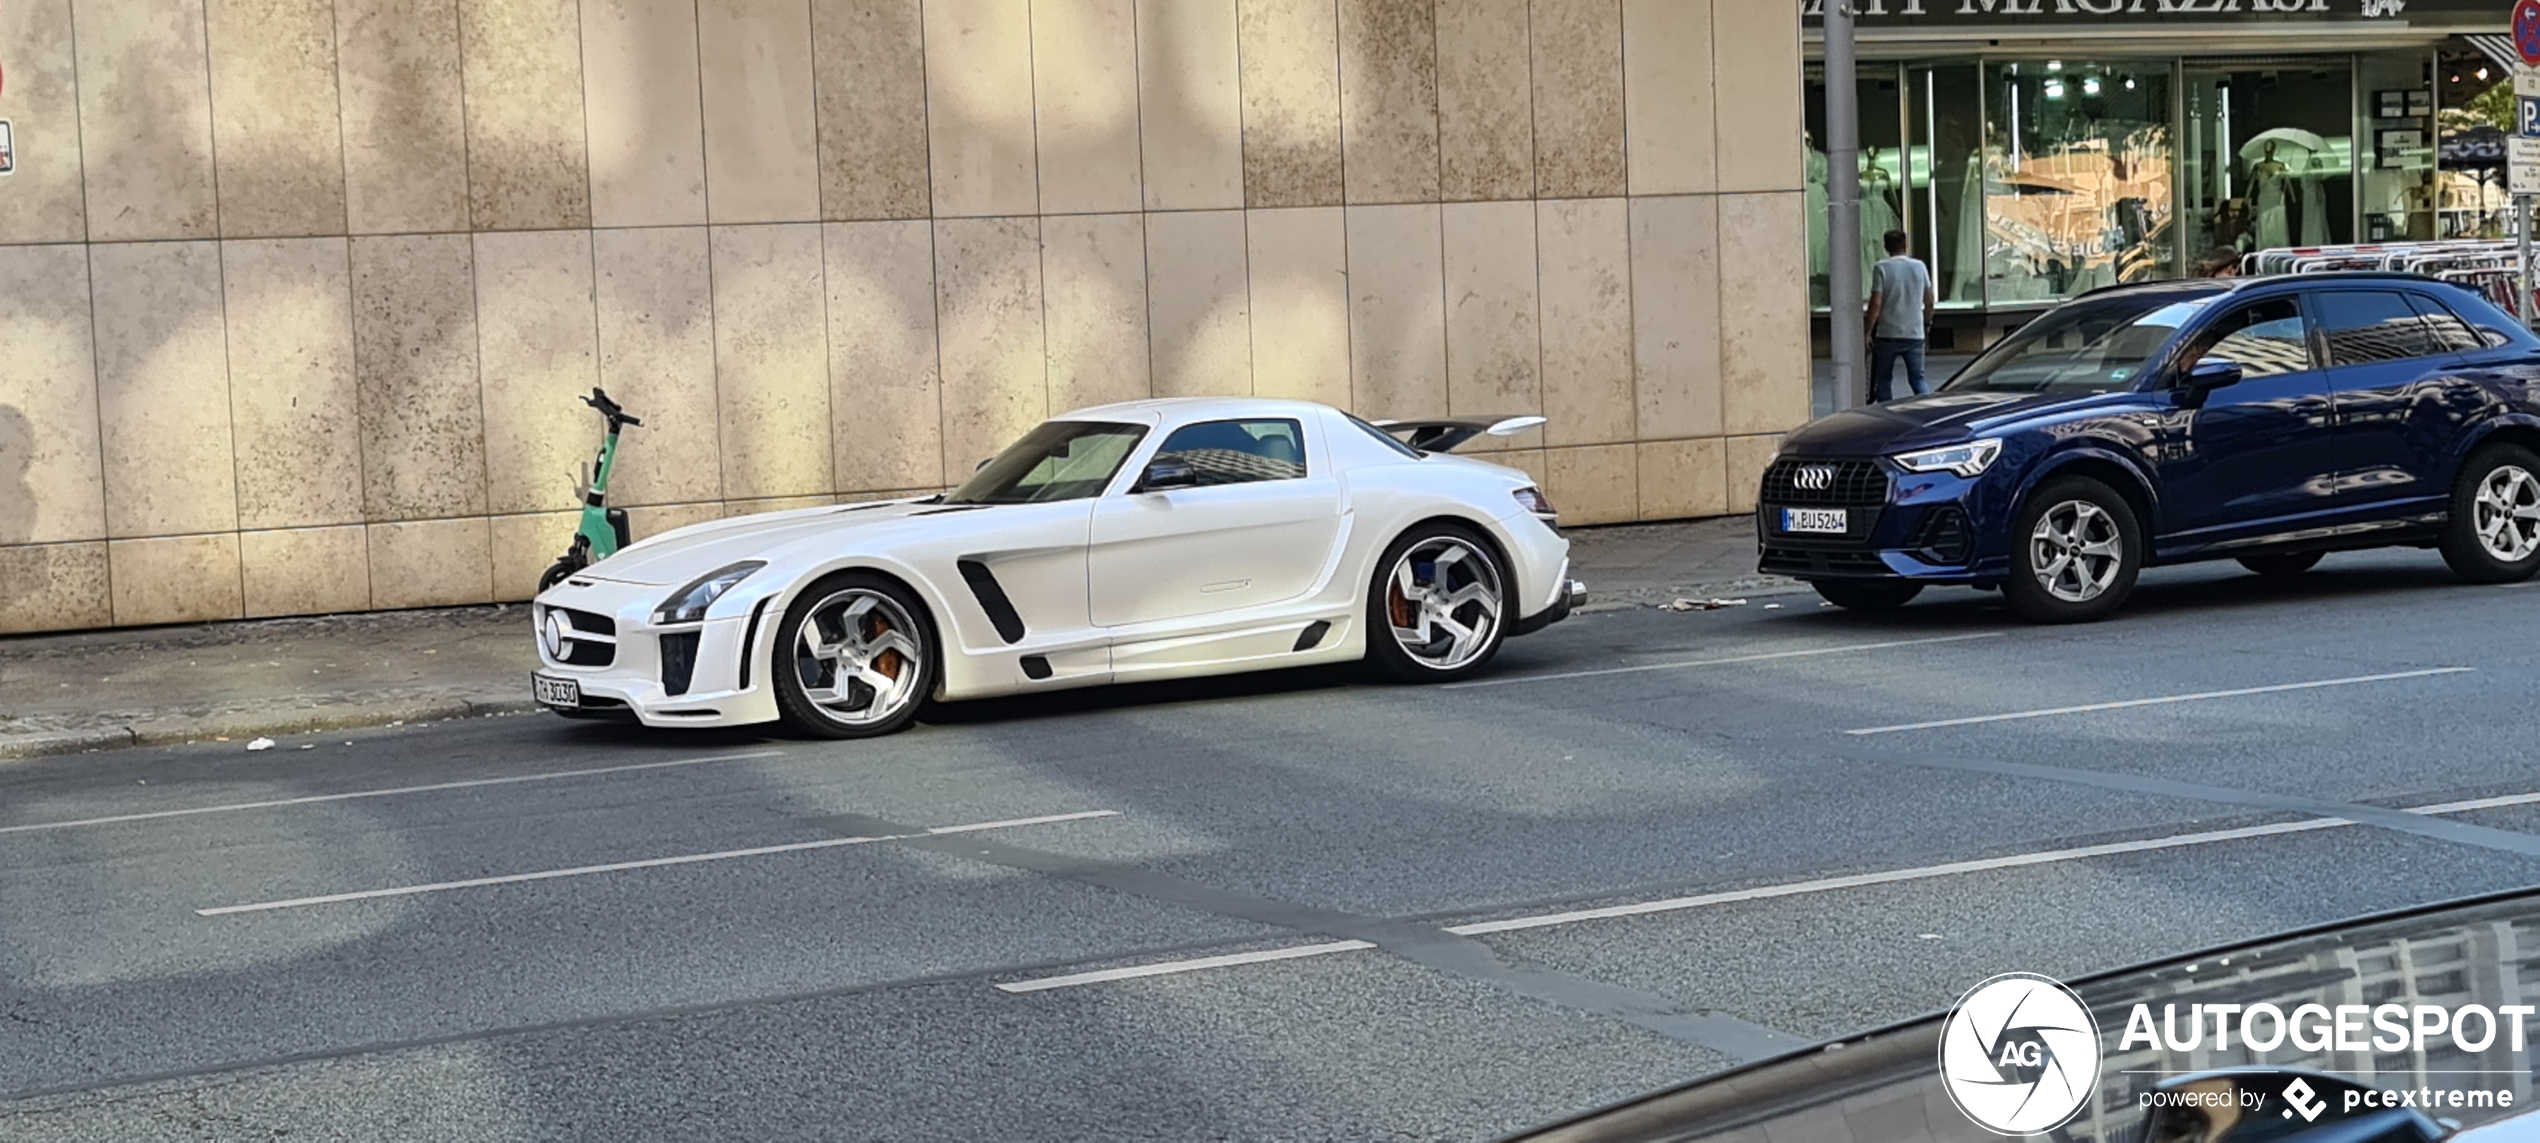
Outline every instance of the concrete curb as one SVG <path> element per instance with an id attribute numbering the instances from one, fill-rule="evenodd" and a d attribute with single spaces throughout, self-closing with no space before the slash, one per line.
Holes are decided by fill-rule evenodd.
<path id="1" fill-rule="evenodd" d="M 379 727 L 399 722 L 416 722 L 525 713 L 540 709 L 528 696 L 479 695 L 347 697 L 345 701 L 303 708 L 279 710 L 255 708 L 155 715 L 124 722 L 85 727 L 0 732 L 0 761 L 133 747 L 177 745 L 227 738 L 239 741 L 260 737 Z"/>

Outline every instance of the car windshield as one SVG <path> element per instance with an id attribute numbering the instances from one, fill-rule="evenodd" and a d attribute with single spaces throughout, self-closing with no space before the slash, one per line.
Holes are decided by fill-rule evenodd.
<path id="1" fill-rule="evenodd" d="M 1941 387 L 1948 391 L 2041 392 L 2052 391 L 2087 392 L 2132 389 L 2170 336 L 2209 305 L 2214 296 L 2180 299 L 2174 294 L 2134 294 L 2082 301 L 2055 309 L 2007 336 Z"/>
<path id="2" fill-rule="evenodd" d="M 1052 421 L 1040 425 L 990 461 L 945 499 L 948 504 L 1017 504 L 1089 498 L 1099 495 L 1148 430 L 1143 426 L 1108 422 Z"/>

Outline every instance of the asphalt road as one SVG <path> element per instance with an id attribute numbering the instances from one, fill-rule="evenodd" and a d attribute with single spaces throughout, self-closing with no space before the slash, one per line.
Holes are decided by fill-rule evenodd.
<path id="1" fill-rule="evenodd" d="M 1458 688 L 1400 689 L 1317 672 L 951 707 L 906 736 L 859 744 L 648 732 L 525 716 L 292 739 L 263 754 L 222 743 L 0 765 L 0 1136 L 13 1140 L 199 1138 L 1478 1139 L 1781 1050 L 1941 1007 L 1982 977 L 2015 968 L 2067 977 L 2369 911 L 2540 883 L 2540 774 L 2531 761 L 2534 588 L 2457 587 L 2427 552 L 2340 555 L 2294 583 L 2265 582 L 2229 566 L 2154 573 L 2120 619 L 2086 628 L 2028 628 L 1976 591 L 1941 591 L 1889 617 L 1839 612 L 1794 594 L 1709 613 L 1592 613 L 1510 645 L 1492 676 Z M 2531 796 L 2458 812 L 2400 812 L 2511 794 Z"/>

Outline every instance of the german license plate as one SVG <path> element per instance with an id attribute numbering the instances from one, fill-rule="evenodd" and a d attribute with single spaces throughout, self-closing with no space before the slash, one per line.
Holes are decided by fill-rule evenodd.
<path id="1" fill-rule="evenodd" d="M 532 687 L 534 700 L 547 706 L 565 709 L 575 709 L 579 707 L 581 698 L 578 680 L 532 674 Z"/>
<path id="2" fill-rule="evenodd" d="M 1848 532 L 1848 514 L 1846 509 L 1823 509 L 1785 508 L 1781 510 L 1783 531 L 1794 533 L 1821 533 L 1842 534 Z"/>

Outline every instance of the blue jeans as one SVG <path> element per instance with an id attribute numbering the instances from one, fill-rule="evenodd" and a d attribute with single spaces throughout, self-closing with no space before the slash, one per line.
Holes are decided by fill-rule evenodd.
<path id="1" fill-rule="evenodd" d="M 1901 360 L 1905 365 L 1907 380 L 1913 394 L 1929 393 L 1925 372 L 1925 343 L 1923 339 L 1899 338 L 1873 338 L 1871 342 L 1871 370 L 1868 387 L 1871 402 L 1892 400 L 1891 385 L 1894 364 Z"/>

